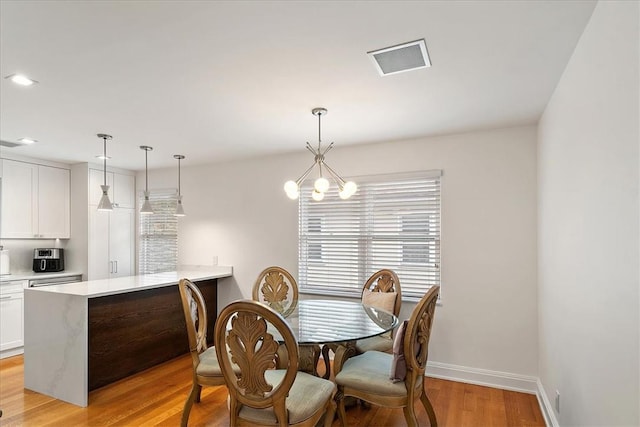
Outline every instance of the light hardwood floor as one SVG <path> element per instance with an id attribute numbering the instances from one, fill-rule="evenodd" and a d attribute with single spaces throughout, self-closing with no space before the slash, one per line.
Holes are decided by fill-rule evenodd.
<path id="1" fill-rule="evenodd" d="M 3 412 L 0 422 L 0 426 L 172 426 L 179 426 L 183 405 L 191 385 L 191 360 L 188 354 L 143 372 L 97 390 L 90 394 L 88 408 L 82 408 L 23 389 L 23 356 L 17 356 L 0 360 L 0 408 Z M 456 382 L 427 378 L 427 391 L 435 410 L 439 425 L 445 427 L 544 426 L 544 422 L 535 396 Z M 227 395 L 225 387 L 211 387 L 202 389 L 202 402 L 193 405 L 189 426 L 227 426 L 229 421 L 226 402 Z M 406 426 L 401 409 L 389 409 L 372 406 L 368 408 L 357 406 L 347 410 L 348 425 L 353 426 Z M 421 425 L 428 426 L 428 418 L 419 402 L 416 406 Z M 337 418 L 332 426 L 340 426 Z"/>

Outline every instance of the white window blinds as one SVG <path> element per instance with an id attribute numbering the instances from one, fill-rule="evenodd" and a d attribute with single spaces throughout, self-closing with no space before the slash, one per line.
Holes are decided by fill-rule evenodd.
<path id="1" fill-rule="evenodd" d="M 145 274 L 169 271 L 175 271 L 177 263 L 177 219 L 173 214 L 176 208 L 176 191 L 152 191 L 149 197 L 154 213 L 150 215 L 139 215 L 139 228 L 140 232 L 139 241 L 139 274 Z M 138 205 L 140 210 L 144 198 L 141 194 Z"/>
<path id="2" fill-rule="evenodd" d="M 440 189 L 441 171 L 431 171 L 405 175 L 362 177 L 358 178 L 358 192 L 348 200 L 339 199 L 336 187 L 327 192 L 322 202 L 313 201 L 310 196 L 311 187 L 303 188 L 299 202 L 299 284 L 302 291 L 314 293 L 360 296 L 363 285 L 369 276 L 380 269 L 386 268 L 394 270 L 399 276 L 403 297 L 408 299 L 421 298 L 430 286 L 440 284 Z"/>

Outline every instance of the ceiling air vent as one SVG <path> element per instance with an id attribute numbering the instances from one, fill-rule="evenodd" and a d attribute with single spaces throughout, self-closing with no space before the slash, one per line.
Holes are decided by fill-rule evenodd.
<path id="1" fill-rule="evenodd" d="M 431 65 L 424 39 L 405 43 L 373 51 L 367 53 L 373 61 L 379 73 L 383 76 L 424 68 L 430 67 Z"/>
<path id="2" fill-rule="evenodd" d="M 8 147 L 12 148 L 14 147 L 23 145 L 23 144 L 0 140 L 0 146 Z"/>

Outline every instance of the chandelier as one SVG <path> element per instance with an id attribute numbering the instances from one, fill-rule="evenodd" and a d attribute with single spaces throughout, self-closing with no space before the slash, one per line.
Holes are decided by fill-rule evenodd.
<path id="1" fill-rule="evenodd" d="M 321 147 L 321 117 L 327 113 L 327 109 L 323 108 L 314 108 L 311 113 L 318 117 L 318 146 L 315 150 L 308 141 L 306 147 L 314 156 L 314 162 L 296 181 L 290 180 L 285 183 L 284 189 L 288 197 L 294 200 L 298 198 L 300 193 L 300 186 L 305 179 L 309 176 L 316 165 L 318 170 L 318 176 L 314 183 L 314 187 L 312 193 L 313 200 L 320 201 L 324 199 L 325 193 L 330 189 L 330 181 L 323 175 L 323 171 L 326 171 L 327 175 L 333 179 L 338 187 L 340 199 L 347 199 L 357 192 L 357 185 L 351 181 L 346 181 L 341 177 L 330 167 L 325 163 L 325 154 L 333 147 L 334 143 L 332 141 L 323 151 Z"/>

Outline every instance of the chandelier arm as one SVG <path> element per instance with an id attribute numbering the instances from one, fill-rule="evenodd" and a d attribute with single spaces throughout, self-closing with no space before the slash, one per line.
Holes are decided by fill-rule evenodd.
<path id="1" fill-rule="evenodd" d="M 331 142 L 327 147 L 322 154 L 323 157 L 328 151 L 330 151 L 331 148 L 333 148 L 334 142 Z"/>
<path id="2" fill-rule="evenodd" d="M 333 178 L 337 182 L 340 187 L 343 187 L 346 182 L 343 178 L 328 165 L 323 160 L 322 164 L 323 163 L 326 169 Z"/>
<path id="3" fill-rule="evenodd" d="M 314 156 L 318 155 L 320 153 L 313 148 L 309 142 L 306 143 L 306 147 L 312 154 L 313 152 Z"/>
<path id="4" fill-rule="evenodd" d="M 296 184 L 299 186 L 310 173 L 313 169 L 316 164 L 316 162 L 314 162 L 296 181 Z"/>

